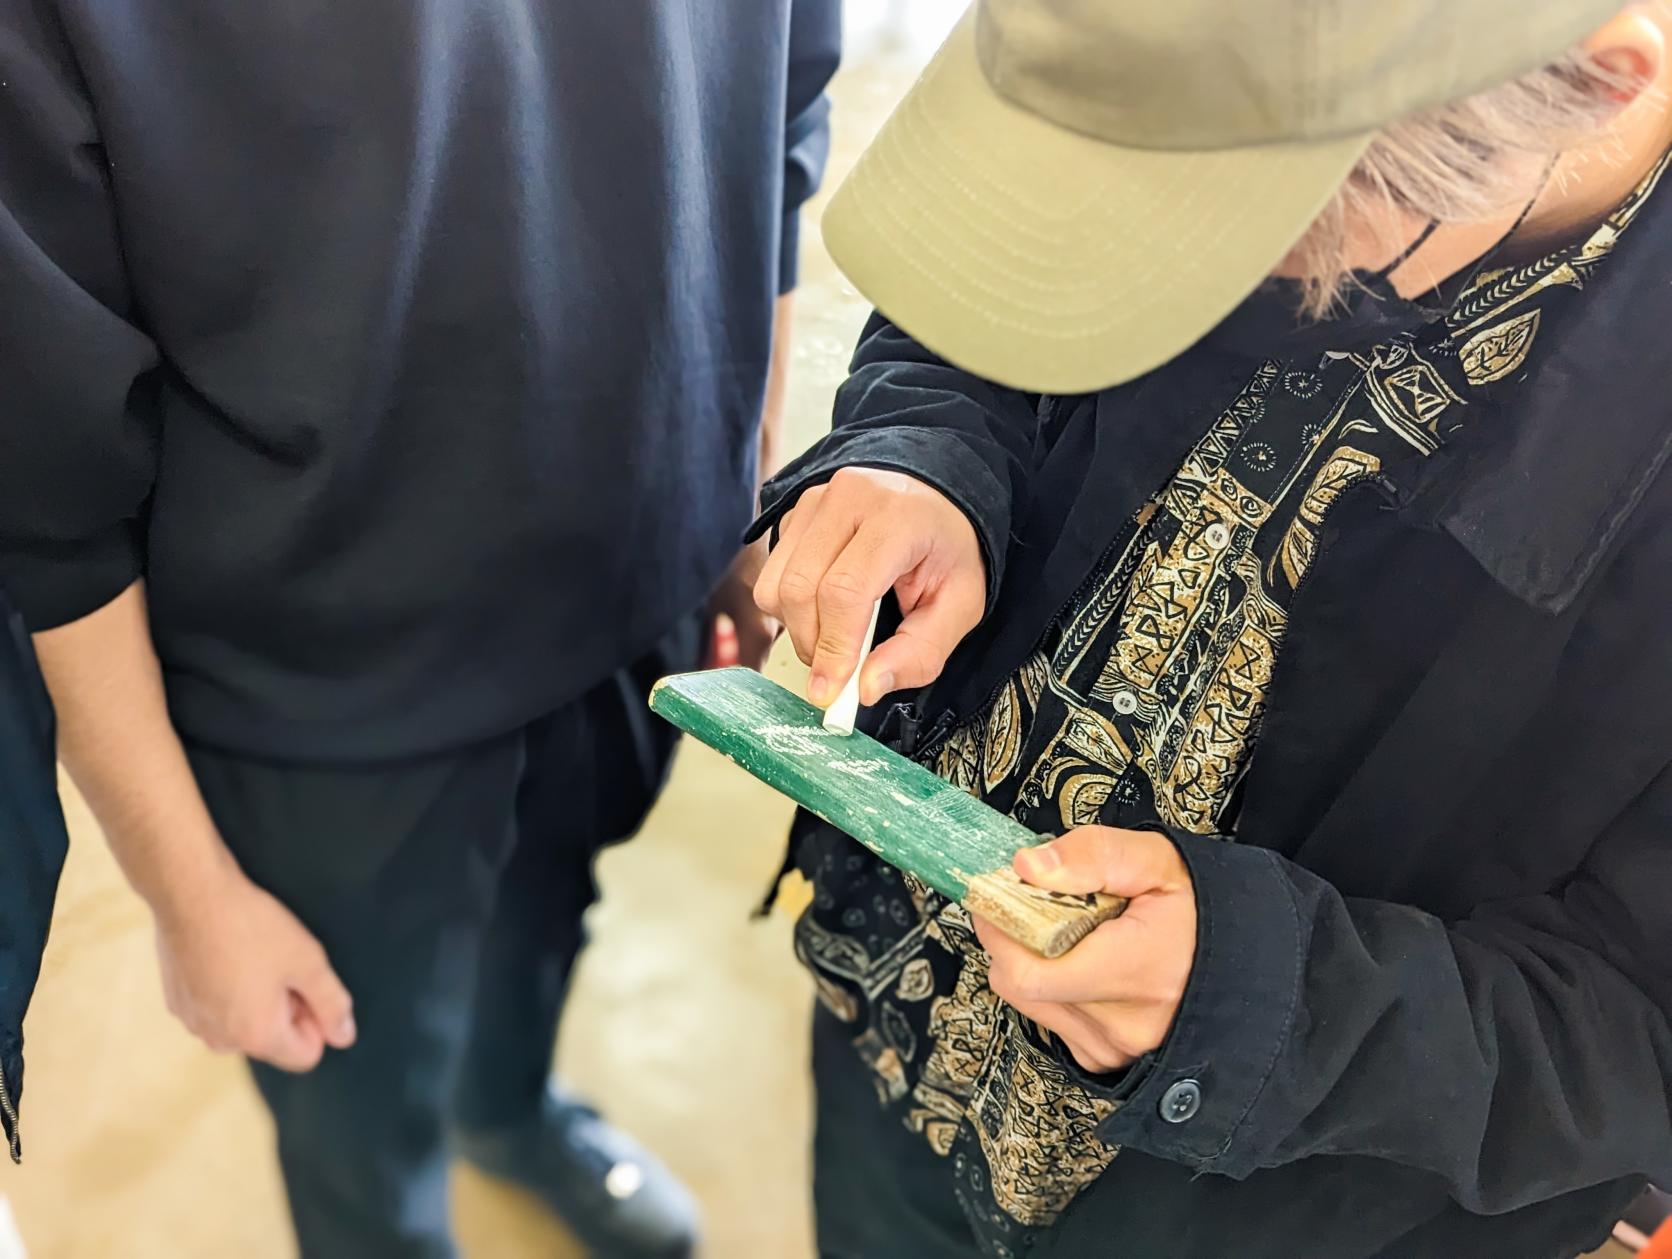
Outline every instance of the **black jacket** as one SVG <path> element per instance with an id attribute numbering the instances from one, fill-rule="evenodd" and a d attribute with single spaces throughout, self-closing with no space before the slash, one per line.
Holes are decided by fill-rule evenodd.
<path id="1" fill-rule="evenodd" d="M 17 1112 L 23 1083 L 22 1026 L 38 973 L 67 842 L 54 776 L 54 730 L 52 710 L 20 618 L 0 593 L 0 1045 L 0 1126 L 15 1161 L 21 1154 Z"/>
<path id="2" fill-rule="evenodd" d="M 80 618 L 144 575 L 174 722 L 189 738 L 248 753 L 311 761 L 383 759 L 467 744 L 549 712 L 646 650 L 704 602 L 731 560 L 754 505 L 758 424 L 770 357 L 774 297 L 793 283 L 798 209 L 817 184 L 829 142 L 824 87 L 839 54 L 839 0 L 493 0 L 237 6 L 203 0 L 0 0 L 0 570 L 32 631 Z"/>
<path id="3" fill-rule="evenodd" d="M 1664 351 L 1672 230 L 1664 206 L 1627 236 L 1530 392 L 1401 479 L 1344 496 L 1326 521 L 1318 562 L 1294 602 L 1231 842 L 1177 834 L 1196 885 L 1201 925 L 1195 972 L 1167 1044 L 1105 1089 L 1124 1103 L 1100 1131 L 1124 1152 L 1028 1253 L 1055 1256 L 1569 1256 L 1597 1243 L 1647 1176 L 1672 1182 L 1672 437 L 1672 368 Z M 971 516 L 989 559 L 990 613 L 934 686 L 890 711 L 882 732 L 919 757 L 1017 669 L 1117 536 L 1247 377 L 1247 360 L 1208 344 L 1144 380 L 1094 397 L 1042 400 L 992 386 L 938 360 L 879 316 L 866 329 L 829 438 L 769 487 L 763 527 L 841 465 L 896 467 L 942 489 Z M 1184 1079 L 1201 1081 L 1202 1106 L 1186 1123 L 1163 1121 L 1161 1096 Z"/>

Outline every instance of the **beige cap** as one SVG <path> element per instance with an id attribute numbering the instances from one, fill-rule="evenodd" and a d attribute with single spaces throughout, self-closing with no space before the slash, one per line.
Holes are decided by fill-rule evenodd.
<path id="1" fill-rule="evenodd" d="M 1415 110 L 1485 90 L 1556 59 L 1623 7 L 1623 0 L 977 0 L 838 191 L 823 220 L 826 245 L 844 272 L 883 313 L 937 354 L 988 379 L 1034 392 L 1084 393 L 1129 380 L 1171 359 L 1218 323 L 1280 262 L 1345 179 L 1379 128 Z"/>

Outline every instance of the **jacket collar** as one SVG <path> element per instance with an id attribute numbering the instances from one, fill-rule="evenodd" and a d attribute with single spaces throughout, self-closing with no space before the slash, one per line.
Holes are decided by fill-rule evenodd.
<path id="1" fill-rule="evenodd" d="M 1449 318 L 1456 359 L 1466 377 L 1467 401 L 1484 412 L 1472 416 L 1465 439 L 1426 462 L 1394 494 L 1409 512 L 1452 535 L 1502 587 L 1534 607 L 1554 614 L 1566 610 L 1595 573 L 1672 455 L 1672 357 L 1666 350 L 1672 313 L 1672 206 L 1651 196 L 1666 159 L 1589 239 L 1525 268 L 1486 275 L 1456 303 Z"/>

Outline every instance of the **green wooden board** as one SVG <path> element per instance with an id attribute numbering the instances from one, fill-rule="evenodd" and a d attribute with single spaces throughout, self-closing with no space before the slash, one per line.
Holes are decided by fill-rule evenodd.
<path id="1" fill-rule="evenodd" d="M 1010 870 L 1013 854 L 1041 838 L 1027 828 L 862 733 L 842 734 L 824 729 L 821 710 L 751 669 L 735 668 L 667 677 L 652 690 L 652 710 L 825 820 L 848 833 L 885 860 L 988 917 L 1047 956 L 1055 956 L 1125 905 L 1118 898 L 1060 896 L 1023 885 Z"/>

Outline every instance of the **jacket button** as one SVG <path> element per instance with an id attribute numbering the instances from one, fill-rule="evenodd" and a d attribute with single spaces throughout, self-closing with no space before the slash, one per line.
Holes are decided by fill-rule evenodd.
<path id="1" fill-rule="evenodd" d="M 1172 1124 L 1182 1124 L 1193 1118 L 1200 1110 L 1202 1099 L 1201 1083 L 1194 1079 L 1185 1079 L 1176 1082 L 1165 1091 L 1159 1106 L 1159 1112 L 1162 1119 Z"/>

